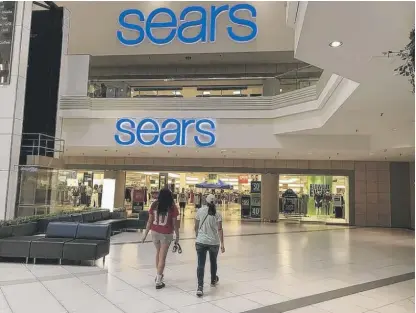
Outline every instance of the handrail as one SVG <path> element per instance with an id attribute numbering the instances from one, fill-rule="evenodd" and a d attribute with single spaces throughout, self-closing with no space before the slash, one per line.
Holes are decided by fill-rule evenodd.
<path id="1" fill-rule="evenodd" d="M 21 143 L 21 150 L 26 156 L 30 155 L 35 156 L 45 156 L 59 158 L 63 155 L 64 151 L 64 140 L 56 137 L 45 134 L 39 133 L 23 133 Z"/>
<path id="2" fill-rule="evenodd" d="M 183 109 L 188 110 L 272 110 L 315 100 L 317 99 L 316 85 L 273 96 L 245 97 L 237 97 L 181 98 L 99 98 L 91 98 L 84 96 L 61 96 L 60 101 L 60 110 L 121 110 L 125 109 L 146 110 L 179 110 Z"/>

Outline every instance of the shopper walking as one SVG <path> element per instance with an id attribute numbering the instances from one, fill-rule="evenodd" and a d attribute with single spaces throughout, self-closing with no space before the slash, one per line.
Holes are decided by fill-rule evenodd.
<path id="1" fill-rule="evenodd" d="M 211 272 L 211 286 L 213 287 L 217 285 L 219 278 L 217 275 L 217 259 L 220 248 L 223 254 L 225 251 L 224 240 L 221 215 L 216 210 L 215 200 L 216 200 L 214 195 L 211 194 L 206 197 L 206 204 L 197 211 L 195 221 L 196 243 L 196 248 L 198 261 L 197 272 L 198 285 L 197 292 L 197 297 L 202 297 L 203 295 L 204 275 L 207 251 L 209 253 Z"/>
<path id="2" fill-rule="evenodd" d="M 158 198 L 151 206 L 149 210 L 149 216 L 145 233 L 141 242 L 145 242 L 145 241 L 149 231 L 151 229 L 153 242 L 156 248 L 156 268 L 157 272 L 155 281 L 156 283 L 156 289 L 160 289 L 166 287 L 163 281 L 164 275 L 164 270 L 166 261 L 166 257 L 171 243 L 173 239 L 173 232 L 175 232 L 175 244 L 179 243 L 179 219 L 178 221 L 179 212 L 174 202 L 172 194 L 168 188 L 160 190 Z"/>

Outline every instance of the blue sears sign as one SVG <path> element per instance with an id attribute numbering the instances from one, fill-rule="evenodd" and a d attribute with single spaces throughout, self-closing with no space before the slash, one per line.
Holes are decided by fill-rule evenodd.
<path id="1" fill-rule="evenodd" d="M 192 130 L 194 134 L 192 138 L 195 144 L 200 147 L 210 147 L 214 145 L 216 141 L 215 131 L 217 126 L 214 121 L 210 119 L 175 119 L 171 118 L 160 121 L 149 118 L 142 119 L 137 124 L 132 118 L 120 118 L 116 124 L 116 133 L 114 137 L 116 142 L 120 145 L 125 146 L 134 145 L 137 141 L 140 145 L 148 147 L 159 143 L 165 147 L 182 146 L 188 145 L 188 131 Z"/>
<path id="2" fill-rule="evenodd" d="M 229 38 L 236 43 L 242 43 L 251 41 L 255 39 L 258 32 L 257 25 L 255 21 L 257 14 L 255 7 L 246 3 L 241 4 L 211 5 L 208 10 L 201 6 L 196 5 L 185 7 L 177 17 L 171 9 L 163 7 L 155 9 L 146 17 L 142 11 L 137 9 L 128 9 L 123 11 L 119 16 L 119 23 L 122 29 L 117 31 L 117 38 L 123 44 L 129 46 L 140 45 L 146 37 L 150 42 L 157 45 L 163 45 L 172 42 L 175 38 L 182 43 L 187 44 L 215 42 L 217 31 L 224 32 L 224 29 L 217 30 L 217 19 L 222 14 L 228 14 L 229 25 L 225 28 Z M 235 32 L 235 26 L 242 26 L 248 29 L 248 34 L 244 35 L 240 35 Z M 127 30 L 136 32 L 137 34 L 131 38 L 126 38 L 122 31 Z M 240 17 L 238 13 L 245 10 L 251 17 L 250 19 Z M 189 37 L 188 29 L 197 28 L 198 32 Z M 155 35 L 153 31 L 164 29 L 163 35 Z"/>

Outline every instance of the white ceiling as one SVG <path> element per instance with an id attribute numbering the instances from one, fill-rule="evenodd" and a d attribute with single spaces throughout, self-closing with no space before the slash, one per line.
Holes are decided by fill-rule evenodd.
<path id="1" fill-rule="evenodd" d="M 338 1 L 336 2 L 308 2 L 295 55 L 296 58 L 360 83 L 359 87 L 322 128 L 292 133 L 292 136 L 303 135 L 341 135 L 369 135 L 372 148 L 370 152 L 372 157 L 382 155 L 390 159 L 400 159 L 407 154 L 414 158 L 415 142 L 415 96 L 410 92 L 411 86 L 406 77 L 396 76 L 393 70 L 403 63 L 398 57 L 389 58 L 382 55 L 384 51 L 400 51 L 407 44 L 410 31 L 414 24 L 415 2 L 352 2 Z M 329 48 L 329 43 L 335 40 L 342 41 L 343 45 L 338 48 Z"/>

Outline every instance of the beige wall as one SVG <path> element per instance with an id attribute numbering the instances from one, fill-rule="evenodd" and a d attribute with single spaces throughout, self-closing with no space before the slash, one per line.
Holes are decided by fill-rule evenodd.
<path id="1" fill-rule="evenodd" d="M 65 162 L 69 168 L 97 168 L 106 169 L 143 167 L 154 170 L 176 170 L 189 168 L 205 170 L 215 169 L 215 171 L 234 171 L 241 171 L 265 173 L 289 173 L 292 169 L 295 174 L 303 170 L 307 173 L 318 171 L 331 171 L 335 174 L 349 175 L 354 178 L 350 183 L 350 192 L 354 195 L 350 204 L 350 210 L 355 213 L 355 226 L 368 226 L 391 227 L 390 180 L 389 162 L 365 162 L 343 161 L 319 161 L 297 160 L 259 160 L 237 159 L 186 159 L 164 158 L 118 158 L 84 157 L 66 157 Z"/>
<path id="2" fill-rule="evenodd" d="M 258 29 L 258 34 L 255 40 L 245 43 L 235 43 L 228 39 L 226 28 L 230 23 L 226 14 L 222 14 L 217 21 L 217 37 L 215 43 L 182 44 L 176 39 L 167 45 L 155 45 L 146 40 L 138 46 L 127 47 L 118 42 L 116 34 L 120 27 L 118 23 L 119 14 L 126 9 L 134 8 L 142 10 L 146 17 L 153 10 L 160 7 L 167 7 L 171 9 L 178 15 L 185 7 L 196 4 L 194 2 L 178 1 L 167 1 L 163 2 L 155 1 L 132 2 L 118 1 L 101 2 L 91 1 L 71 2 L 63 1 L 58 4 L 67 8 L 71 13 L 69 43 L 69 54 L 88 54 L 93 56 L 104 55 L 137 55 L 146 54 L 209 53 L 244 52 L 271 51 L 293 51 L 294 39 L 294 30 L 286 25 L 286 12 L 285 3 L 273 1 L 269 2 L 263 1 L 249 2 L 257 9 L 257 16 L 256 21 Z M 197 4 L 209 9 L 210 4 L 218 6 L 227 2 L 201 2 Z M 165 30 L 154 30 L 156 35 L 166 35 Z M 239 31 L 245 34 L 245 27 L 239 27 Z M 132 36 L 137 35 L 133 32 Z M 196 34 L 188 34 L 191 36 Z"/>
<path id="3" fill-rule="evenodd" d="M 389 162 L 355 162 L 355 221 L 357 226 L 376 226 L 391 227 L 391 214 L 390 191 L 390 179 Z"/>

